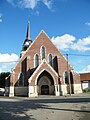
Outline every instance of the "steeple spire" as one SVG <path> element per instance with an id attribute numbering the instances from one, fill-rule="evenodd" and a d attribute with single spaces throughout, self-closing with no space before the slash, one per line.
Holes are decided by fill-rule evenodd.
<path id="1" fill-rule="evenodd" d="M 30 45 L 32 42 L 30 35 L 30 21 L 28 21 L 27 30 L 26 34 L 26 38 L 23 44 L 22 48 L 21 57 L 23 52 L 24 53 Z"/>
<path id="2" fill-rule="evenodd" d="M 26 38 L 26 39 L 31 40 L 30 35 L 30 21 L 28 21 L 27 31 Z"/>

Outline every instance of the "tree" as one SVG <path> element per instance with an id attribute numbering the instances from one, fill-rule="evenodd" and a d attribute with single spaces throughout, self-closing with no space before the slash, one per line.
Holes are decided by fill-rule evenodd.
<path id="1" fill-rule="evenodd" d="M 5 78 L 9 76 L 10 74 L 10 72 L 3 72 L 1 73 L 0 74 L 0 87 L 4 88 L 5 86 Z"/>

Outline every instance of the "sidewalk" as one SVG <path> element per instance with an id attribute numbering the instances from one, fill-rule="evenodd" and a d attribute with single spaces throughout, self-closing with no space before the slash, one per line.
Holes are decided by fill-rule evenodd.
<path id="1" fill-rule="evenodd" d="M 50 95 L 40 95 L 36 97 L 30 97 L 32 98 L 26 97 L 16 96 L 12 97 L 4 96 L 0 96 L 0 98 L 2 98 L 6 99 L 4 98 L 8 99 L 6 98 L 11 99 L 56 99 L 54 98 L 58 99 L 62 98 L 60 99 L 65 98 L 90 98 L 90 93 L 80 93 L 78 94 L 73 94 L 70 96 L 69 94 L 64 96 L 60 96 Z"/>
<path id="2" fill-rule="evenodd" d="M 71 97 L 90 97 L 90 93 L 79 93 L 77 94 L 72 94 Z"/>

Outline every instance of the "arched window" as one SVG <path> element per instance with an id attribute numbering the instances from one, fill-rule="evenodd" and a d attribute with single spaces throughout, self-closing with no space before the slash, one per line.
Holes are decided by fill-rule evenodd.
<path id="1" fill-rule="evenodd" d="M 36 53 L 35 58 L 35 68 L 39 66 L 39 57 Z"/>
<path id="2" fill-rule="evenodd" d="M 53 63 L 52 61 L 53 64 L 52 64 L 55 71 L 58 73 L 58 59 L 56 55 L 53 59 Z"/>
<path id="3" fill-rule="evenodd" d="M 49 63 L 52 67 L 53 62 L 52 64 L 53 60 L 52 62 L 52 56 L 53 55 L 49 54 Z"/>
<path id="4" fill-rule="evenodd" d="M 64 75 L 65 80 L 65 84 L 69 84 L 68 74 L 67 70 Z"/>
<path id="5" fill-rule="evenodd" d="M 24 86 L 24 77 L 23 73 L 20 73 L 18 76 L 18 86 Z"/>
<path id="6" fill-rule="evenodd" d="M 45 59 L 45 47 L 43 46 L 41 50 L 42 54 L 42 60 Z"/>

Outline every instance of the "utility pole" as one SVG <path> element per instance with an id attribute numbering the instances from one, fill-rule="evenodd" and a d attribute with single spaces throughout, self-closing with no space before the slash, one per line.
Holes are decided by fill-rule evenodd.
<path id="1" fill-rule="evenodd" d="M 69 67 L 68 58 L 68 54 L 66 54 L 67 62 L 67 69 L 68 77 L 69 87 L 70 97 L 71 95 L 71 87 L 70 76 Z"/>

